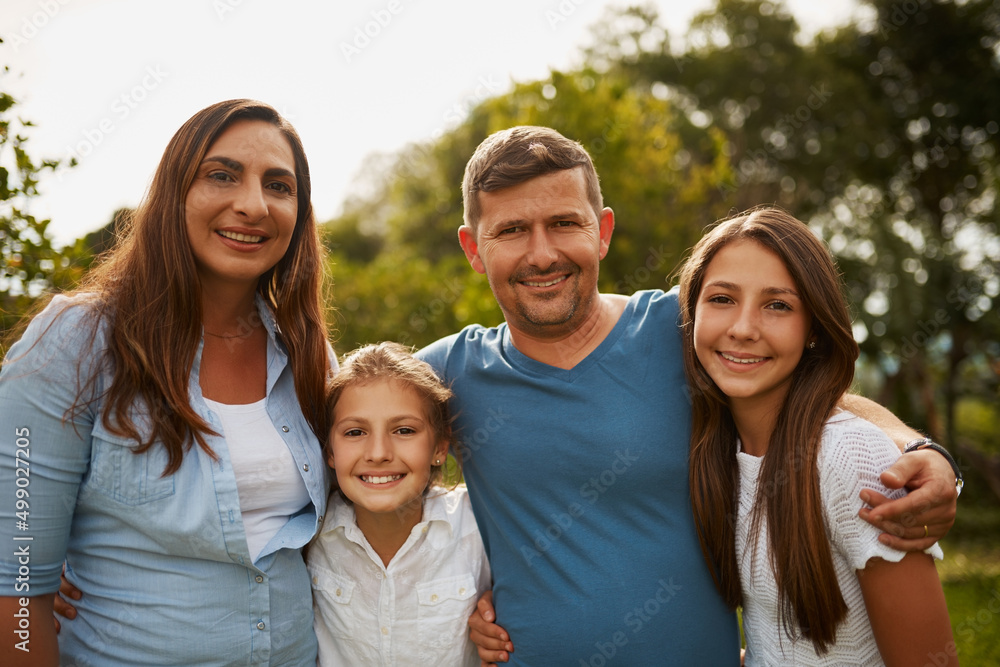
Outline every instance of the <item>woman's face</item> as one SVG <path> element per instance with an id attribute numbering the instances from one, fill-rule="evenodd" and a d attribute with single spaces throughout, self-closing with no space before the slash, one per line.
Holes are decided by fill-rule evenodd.
<path id="1" fill-rule="evenodd" d="M 203 287 L 210 290 L 215 286 L 236 285 L 256 286 L 258 279 L 284 256 L 290 244 L 297 217 L 297 183 L 292 148 L 282 132 L 273 124 L 258 120 L 241 120 L 230 125 L 209 148 L 197 171 L 185 201 L 186 224 L 187 232 Z"/>

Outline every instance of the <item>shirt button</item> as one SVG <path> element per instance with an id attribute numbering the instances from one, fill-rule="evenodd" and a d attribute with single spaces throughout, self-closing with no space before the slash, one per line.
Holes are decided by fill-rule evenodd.
<path id="1" fill-rule="evenodd" d="M 307 464 L 303 464 L 303 471 L 308 472 L 310 468 L 308 464 L 306 463 Z"/>
<path id="2" fill-rule="evenodd" d="M 438 600 L 438 596 L 436 594 L 432 594 L 430 599 L 431 599 L 432 602 L 436 602 Z"/>
<path id="3" fill-rule="evenodd" d="M 383 626 L 381 629 L 381 633 L 384 635 L 388 635 L 389 633 L 389 631 L 387 627 Z"/>
<path id="4" fill-rule="evenodd" d="M 459 590 L 459 594 L 462 595 L 463 595 L 466 589 L 463 587 L 462 586 Z"/>
<path id="5" fill-rule="evenodd" d="M 336 596 L 338 596 L 338 597 L 342 595 L 342 589 L 338 588 L 337 588 L 335 592 Z"/>
<path id="6" fill-rule="evenodd" d="M 262 621 L 258 621 L 257 626 L 256 624 L 257 629 L 262 630 L 264 630 L 266 626 L 264 622 Z"/>
<path id="7" fill-rule="evenodd" d="M 262 583 L 264 580 L 263 576 L 261 575 L 256 575 L 255 580 L 258 583 Z"/>
<path id="8" fill-rule="evenodd" d="M 285 431 L 285 433 L 289 432 L 289 428 L 287 425 L 283 425 L 281 428 L 284 433 Z"/>

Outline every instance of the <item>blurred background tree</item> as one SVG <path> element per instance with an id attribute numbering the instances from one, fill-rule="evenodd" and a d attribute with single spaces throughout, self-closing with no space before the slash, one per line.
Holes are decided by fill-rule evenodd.
<path id="1" fill-rule="evenodd" d="M 85 267 L 79 261 L 89 256 L 81 243 L 65 248 L 55 248 L 47 229 L 51 220 L 38 219 L 29 212 L 30 199 L 38 194 L 39 181 L 46 172 L 52 172 L 60 166 L 58 161 L 32 158 L 27 151 L 28 132 L 33 126 L 31 122 L 16 116 L 16 100 L 0 88 L 0 334 L 14 328 L 37 298 L 49 291 L 58 291 L 71 287 L 79 280 Z M 5 67 L 0 79 L 11 75 Z M 0 353 L 4 349 L 0 339 Z"/>

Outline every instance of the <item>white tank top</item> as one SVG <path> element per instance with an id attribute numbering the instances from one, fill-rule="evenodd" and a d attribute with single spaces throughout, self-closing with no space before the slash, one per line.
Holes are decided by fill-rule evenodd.
<path id="1" fill-rule="evenodd" d="M 266 398 L 251 404 L 224 404 L 205 399 L 207 404 L 220 419 L 237 485 L 243 522 L 250 555 L 255 562 L 262 550 L 287 521 L 310 502 L 308 491 L 289 450 L 265 410 Z"/>

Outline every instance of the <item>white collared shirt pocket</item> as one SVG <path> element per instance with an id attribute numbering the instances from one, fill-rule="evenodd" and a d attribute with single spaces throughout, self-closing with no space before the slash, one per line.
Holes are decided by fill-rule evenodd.
<path id="1" fill-rule="evenodd" d="M 467 633 L 467 622 L 477 602 L 477 590 L 474 576 L 470 573 L 416 584 L 418 603 L 418 630 L 422 641 L 436 647 L 445 646 L 462 646 L 462 640 Z"/>
<path id="2" fill-rule="evenodd" d="M 308 565 L 317 611 L 317 622 L 325 625 L 328 633 L 335 637 L 347 639 L 357 639 L 359 630 L 356 616 L 350 608 L 351 601 L 355 587 L 355 582 L 315 564 Z"/>

